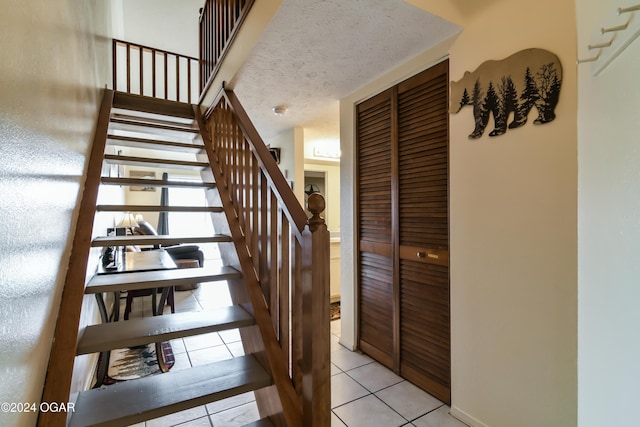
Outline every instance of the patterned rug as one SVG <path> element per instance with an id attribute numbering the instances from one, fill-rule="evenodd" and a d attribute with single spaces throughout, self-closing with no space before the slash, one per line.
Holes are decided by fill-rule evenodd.
<path id="1" fill-rule="evenodd" d="M 341 314 L 340 309 L 340 302 L 330 303 L 330 320 L 335 320 L 340 319 Z"/>
<path id="2" fill-rule="evenodd" d="M 112 350 L 111 353 L 107 377 L 105 379 L 104 384 L 111 384 L 117 382 L 135 379 L 155 374 L 160 372 L 157 362 L 155 343 L 146 345 L 123 349 Z M 169 342 L 163 342 L 162 345 L 166 366 L 170 368 L 174 365 L 175 361 L 171 345 Z"/>

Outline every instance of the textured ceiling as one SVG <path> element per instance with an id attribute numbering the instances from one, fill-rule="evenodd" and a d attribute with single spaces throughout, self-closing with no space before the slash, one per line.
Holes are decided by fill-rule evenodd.
<path id="1" fill-rule="evenodd" d="M 230 85 L 238 96 L 261 135 L 267 140 L 286 129 L 296 126 L 315 129 L 313 133 L 338 138 L 339 100 L 387 71 L 457 33 L 460 27 L 399 0 L 284 0 L 247 61 Z M 277 105 L 288 105 L 288 113 L 281 117 L 275 116 L 271 108 Z"/>

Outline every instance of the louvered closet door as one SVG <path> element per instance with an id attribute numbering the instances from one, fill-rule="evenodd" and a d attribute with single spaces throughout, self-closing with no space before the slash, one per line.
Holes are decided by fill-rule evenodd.
<path id="1" fill-rule="evenodd" d="M 420 386 L 446 403 L 450 403 L 449 235 L 448 184 L 448 63 L 444 62 L 398 85 L 398 161 L 400 328 L 400 374 Z"/>
<path id="2" fill-rule="evenodd" d="M 393 367 L 393 284 L 393 278 L 391 202 L 391 91 L 387 91 L 359 105 L 357 109 L 357 158 L 359 254 L 358 266 L 359 284 L 359 344 L 361 349 L 389 367 Z"/>

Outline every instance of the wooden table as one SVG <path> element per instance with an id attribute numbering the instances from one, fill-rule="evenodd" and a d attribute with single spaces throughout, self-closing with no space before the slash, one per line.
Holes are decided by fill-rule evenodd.
<path id="1" fill-rule="evenodd" d="M 117 268 L 113 269 L 106 269 L 100 264 L 97 274 L 112 274 L 134 272 L 152 271 L 174 269 L 178 268 L 176 264 L 169 254 L 162 249 L 134 252 L 119 251 L 118 256 L 122 257 L 122 261 L 117 264 Z"/>
<path id="2" fill-rule="evenodd" d="M 178 267 L 172 258 L 166 251 L 162 249 L 134 252 L 127 252 L 119 248 L 116 256 L 120 259 L 117 263 L 117 268 L 107 269 L 100 263 L 97 273 L 99 275 L 116 274 L 177 269 Z M 114 297 L 115 301 L 112 313 L 108 315 L 102 294 L 96 294 L 99 308 L 104 322 L 115 321 L 119 321 L 119 292 L 114 292 Z M 159 308 L 162 313 L 163 306 L 171 289 L 167 288 L 163 290 L 160 301 L 162 305 Z M 158 310 L 157 305 L 157 298 L 155 288 L 153 288 L 152 294 L 153 313 L 156 314 Z M 113 280 L 117 283 L 117 278 Z"/>

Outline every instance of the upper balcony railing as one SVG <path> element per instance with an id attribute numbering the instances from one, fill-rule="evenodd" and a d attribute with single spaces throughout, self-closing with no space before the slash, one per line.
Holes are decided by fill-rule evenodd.
<path id="1" fill-rule="evenodd" d="M 200 11 L 200 92 L 205 93 L 213 80 L 222 61 L 255 0 L 206 0 L 204 6 Z"/>
<path id="2" fill-rule="evenodd" d="M 184 55 L 133 43 L 114 39 L 112 52 L 113 58 L 113 90 L 188 103 L 197 102 L 199 95 L 198 74 L 198 59 Z"/>

